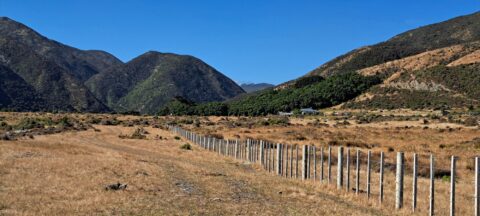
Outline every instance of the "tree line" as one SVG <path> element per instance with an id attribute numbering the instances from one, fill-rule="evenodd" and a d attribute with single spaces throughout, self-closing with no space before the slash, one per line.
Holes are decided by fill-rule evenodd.
<path id="1" fill-rule="evenodd" d="M 281 111 L 287 112 L 302 108 L 309 107 L 316 109 L 324 108 L 334 106 L 354 98 L 368 89 L 372 86 L 380 83 L 381 79 L 376 76 L 363 76 L 354 72 L 349 72 L 335 75 L 325 78 L 319 76 L 315 77 L 307 77 L 297 80 L 294 85 L 279 90 L 271 89 L 247 95 L 231 101 L 223 102 L 219 102 L 201 103 L 197 104 L 180 97 L 175 98 L 160 110 L 159 115 L 194 115 L 207 116 L 211 115 L 220 116 L 228 115 L 241 116 L 261 116 L 269 114 L 276 114 Z"/>

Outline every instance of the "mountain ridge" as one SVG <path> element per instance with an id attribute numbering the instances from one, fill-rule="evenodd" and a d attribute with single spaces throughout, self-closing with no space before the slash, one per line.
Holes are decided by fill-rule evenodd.
<path id="1" fill-rule="evenodd" d="M 112 112 L 137 111 L 147 114 L 155 114 L 166 103 L 175 96 L 181 96 L 193 101 L 200 102 L 221 101 L 245 92 L 231 80 L 204 62 L 192 56 L 150 51 L 137 57 L 126 63 L 107 52 L 99 50 L 81 50 L 61 43 L 46 37 L 25 25 L 6 17 L 0 17 L 0 64 L 5 67 L 4 72 L 8 70 L 8 78 L 13 83 L 17 83 L 22 91 L 20 95 L 15 93 L 15 86 L 7 85 L 1 89 L 4 95 L 18 96 L 18 101 L 25 101 L 21 95 L 39 95 L 37 100 L 31 100 L 42 110 L 76 112 Z M 14 109 L 15 99 L 5 96 L 0 104 L 0 109 Z M 28 106 L 22 106 L 18 110 L 29 111 Z M 190 83 L 187 88 L 181 86 L 185 83 Z M 10 71 L 19 76 L 14 78 Z M 156 77 L 149 79 L 155 73 Z M 152 55 L 157 57 L 147 58 Z"/>

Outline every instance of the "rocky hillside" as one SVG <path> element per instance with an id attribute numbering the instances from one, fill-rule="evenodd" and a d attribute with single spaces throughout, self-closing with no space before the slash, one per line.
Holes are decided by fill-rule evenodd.
<path id="1" fill-rule="evenodd" d="M 386 41 L 370 46 L 363 47 L 352 51 L 344 55 L 340 56 L 312 71 L 308 74 L 315 75 L 330 75 L 334 73 L 339 73 L 349 71 L 354 71 L 395 60 L 422 53 L 427 51 L 480 40 L 480 11 L 473 14 L 459 17 L 439 23 L 425 26 L 400 34 Z"/>
<path id="2" fill-rule="evenodd" d="M 45 110 L 50 111 L 86 112 L 135 111 L 151 114 L 158 112 L 162 106 L 176 96 L 180 96 L 192 101 L 199 102 L 221 101 L 245 92 L 241 88 L 228 78 L 200 60 L 190 56 L 149 52 L 134 59 L 126 64 L 107 52 L 94 50 L 80 50 L 46 38 L 27 26 L 5 17 L 0 17 L 0 70 L 2 79 L 0 89 L 0 109 L 6 110 L 29 111 Z"/>
<path id="3" fill-rule="evenodd" d="M 118 111 L 137 111 L 141 113 L 155 113 L 165 104 L 175 97 L 182 97 L 194 102 L 203 102 L 222 101 L 233 97 L 244 92 L 237 84 L 210 66 L 198 59 L 191 56 L 155 52 L 151 51 L 144 54 L 134 59 L 122 66 L 114 67 L 94 76 L 90 79 L 86 83 L 90 90 L 103 102 Z"/>
<path id="4" fill-rule="evenodd" d="M 415 29 L 398 35 L 386 41 L 375 45 L 363 47 L 336 58 L 329 62 L 310 72 L 305 76 L 329 76 L 354 71 L 366 76 L 376 75 L 383 79 L 383 83 L 372 88 L 352 101 L 343 105 L 350 108 L 432 108 L 478 106 L 480 99 L 477 93 L 471 91 L 480 91 L 477 86 L 480 75 L 477 70 L 480 63 L 480 12 L 469 15 L 458 17 L 447 21 Z"/>

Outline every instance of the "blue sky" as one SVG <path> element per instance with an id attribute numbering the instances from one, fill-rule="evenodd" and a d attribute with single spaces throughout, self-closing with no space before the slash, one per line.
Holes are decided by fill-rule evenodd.
<path id="1" fill-rule="evenodd" d="M 99 0 L 68 1 L 64 0 L 0 0 L 0 16 L 7 16 L 31 27 L 47 37 L 81 49 L 98 49 L 108 51 L 122 60 L 127 61 L 149 50 L 193 55 L 200 58 L 237 82 L 267 82 L 276 84 L 296 78 L 337 56 L 358 47 L 380 42 L 406 30 L 475 12 L 480 10 L 480 1 L 476 0 L 362 0 L 303 1 L 271 0 L 239 0 L 235 1 L 219 0 L 171 0 L 167 1 Z"/>

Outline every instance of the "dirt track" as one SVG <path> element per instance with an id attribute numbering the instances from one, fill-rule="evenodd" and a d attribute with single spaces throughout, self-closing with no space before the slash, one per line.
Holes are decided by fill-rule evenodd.
<path id="1" fill-rule="evenodd" d="M 120 139 L 117 135 L 130 133 L 134 128 L 106 126 L 96 126 L 101 132 L 88 131 L 57 134 L 16 141 L 0 141 L 0 215 L 37 215 L 92 214 L 109 215 L 113 214 L 152 215 L 351 215 L 382 215 L 382 211 L 371 207 L 371 203 L 351 202 L 356 198 L 345 195 L 339 196 L 325 191 L 326 187 L 279 178 L 262 171 L 256 166 L 216 155 L 194 147 L 192 151 L 182 150 L 178 147 L 186 141 L 175 140 L 173 134 L 160 129 L 146 128 L 150 133 L 147 140 Z M 105 191 L 104 185 L 117 182 L 129 184 L 125 191 Z M 153 140 L 155 134 L 167 139 Z"/>

